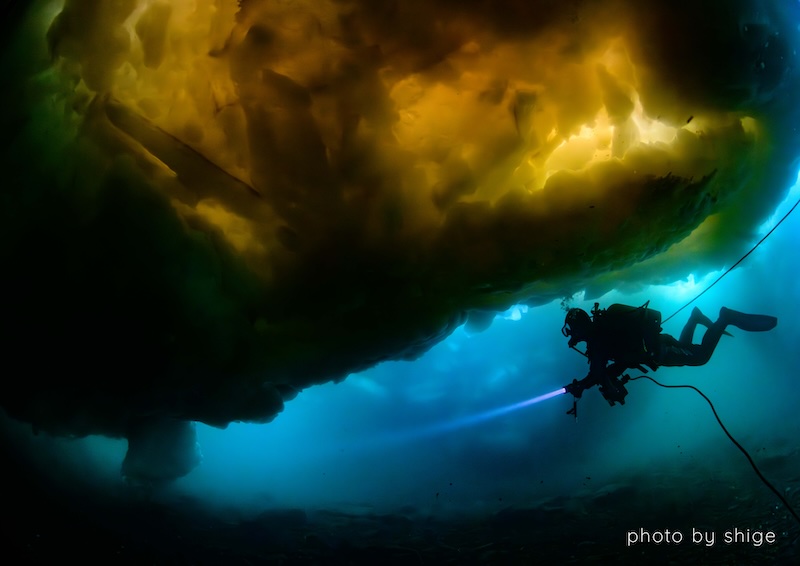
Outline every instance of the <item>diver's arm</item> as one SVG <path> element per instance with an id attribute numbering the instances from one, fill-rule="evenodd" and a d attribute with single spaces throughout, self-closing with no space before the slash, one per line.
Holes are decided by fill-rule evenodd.
<path id="1" fill-rule="evenodd" d="M 611 374 L 609 372 L 617 371 L 617 367 L 619 364 L 615 362 L 609 365 L 610 359 L 606 356 L 594 354 L 593 356 L 590 351 L 589 361 L 590 369 L 588 377 L 592 377 L 595 384 L 600 383 L 605 377 Z M 621 374 L 625 368 L 619 368 L 615 376 Z"/>
<path id="2" fill-rule="evenodd" d="M 627 394 L 623 384 L 627 382 L 627 378 L 620 382 L 618 378 L 628 368 L 624 364 L 616 363 L 608 364 L 608 360 L 599 359 L 595 360 L 590 359 L 590 370 L 588 375 L 584 379 L 580 380 L 575 379 L 573 382 L 565 386 L 566 392 L 572 394 L 576 399 L 582 396 L 583 391 L 595 386 L 599 386 L 600 392 L 612 406 L 617 402 L 624 405 L 624 398 Z"/>
<path id="3" fill-rule="evenodd" d="M 581 380 L 575 379 L 569 384 L 565 386 L 566 391 L 579 399 L 584 391 L 601 383 L 605 374 L 607 368 L 608 360 L 596 354 L 592 356 L 592 351 L 587 343 L 587 349 L 590 367 L 589 373 Z"/>

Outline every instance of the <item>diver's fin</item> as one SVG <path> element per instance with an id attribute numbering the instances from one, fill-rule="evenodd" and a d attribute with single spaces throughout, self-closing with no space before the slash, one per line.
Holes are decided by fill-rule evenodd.
<path id="1" fill-rule="evenodd" d="M 733 325 L 743 330 L 753 332 L 768 331 L 774 328 L 777 324 L 777 318 L 769 315 L 761 315 L 747 314 L 724 307 L 720 308 L 720 316 L 719 320 L 725 325 Z"/>
<path id="2" fill-rule="evenodd" d="M 709 328 L 714 324 L 698 307 L 694 307 L 692 311 L 690 316 L 690 320 Z M 723 330 L 723 334 L 732 337 L 733 335 L 728 332 Z"/>
<path id="3" fill-rule="evenodd" d="M 712 326 L 713 322 L 705 315 L 702 312 L 698 307 L 694 307 L 690 315 L 690 319 L 708 328 Z"/>

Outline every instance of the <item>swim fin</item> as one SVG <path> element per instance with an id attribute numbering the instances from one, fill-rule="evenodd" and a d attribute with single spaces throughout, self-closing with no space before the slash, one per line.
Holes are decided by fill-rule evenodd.
<path id="1" fill-rule="evenodd" d="M 753 332 L 769 331 L 777 326 L 777 318 L 773 316 L 748 314 L 723 307 L 720 310 L 719 321 L 726 325 L 732 325 L 743 330 Z"/>
<path id="2" fill-rule="evenodd" d="M 689 322 L 693 321 L 706 327 L 706 328 L 710 328 L 714 323 L 705 315 L 702 312 L 698 307 L 694 307 L 691 313 Z M 734 336 L 728 332 L 723 330 L 722 334 L 728 336 Z"/>

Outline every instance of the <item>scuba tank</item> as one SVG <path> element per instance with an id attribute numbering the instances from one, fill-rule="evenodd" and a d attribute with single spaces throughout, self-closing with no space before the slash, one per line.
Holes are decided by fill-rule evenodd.
<path id="1" fill-rule="evenodd" d="M 592 313 L 596 335 L 610 346 L 609 350 L 615 353 L 614 361 L 623 362 L 634 362 L 647 365 L 653 369 L 657 367 L 652 359 L 656 353 L 658 348 L 662 317 L 661 312 L 648 307 L 649 301 L 638 307 L 620 304 L 613 304 L 605 309 L 599 309 L 599 303 L 595 303 Z"/>

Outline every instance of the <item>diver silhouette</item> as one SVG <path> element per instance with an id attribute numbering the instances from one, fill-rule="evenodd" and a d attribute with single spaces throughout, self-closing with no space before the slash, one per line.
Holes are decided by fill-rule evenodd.
<path id="1" fill-rule="evenodd" d="M 596 302 L 591 317 L 585 310 L 573 308 L 568 311 L 562 331 L 563 336 L 569 337 L 569 347 L 574 348 L 580 342 L 586 342 L 586 355 L 590 366 L 589 375 L 581 381 L 575 380 L 565 388 L 577 398 L 588 388 L 599 384 L 602 395 L 613 405 L 616 401 L 623 404 L 627 392 L 618 378 L 627 369 L 638 369 L 646 373 L 645 365 L 654 370 L 661 366 L 699 366 L 708 362 L 723 335 L 731 335 L 725 330 L 730 325 L 749 332 L 769 331 L 778 324 L 775 316 L 748 314 L 722 307 L 717 320 L 713 322 L 695 306 L 678 339 L 661 332 L 661 312 L 647 307 L 649 302 L 640 307 L 615 304 L 602 310 Z M 694 344 L 694 335 L 698 324 L 707 328 L 700 344 Z"/>

